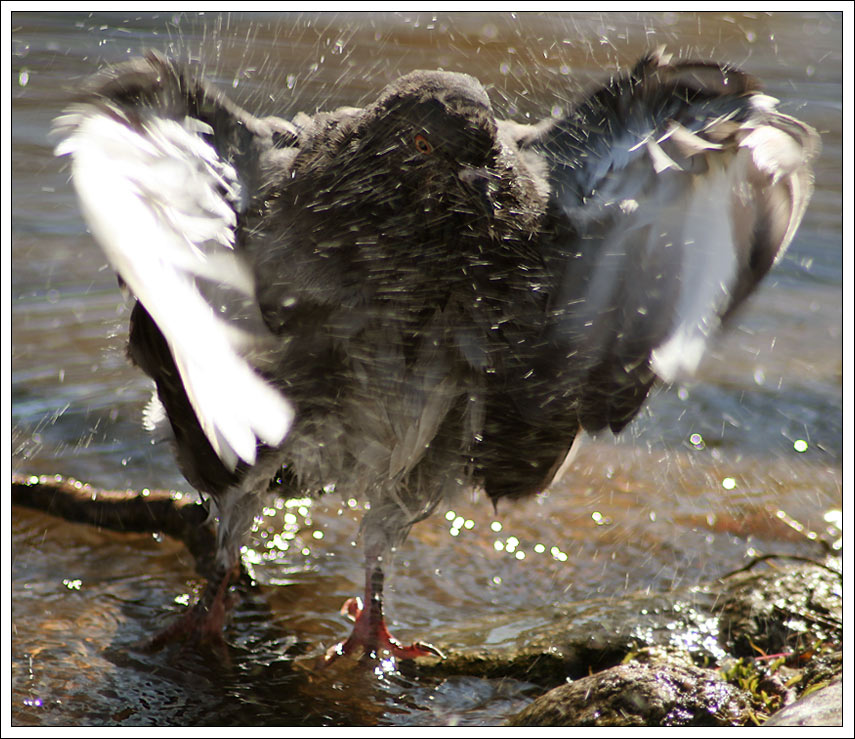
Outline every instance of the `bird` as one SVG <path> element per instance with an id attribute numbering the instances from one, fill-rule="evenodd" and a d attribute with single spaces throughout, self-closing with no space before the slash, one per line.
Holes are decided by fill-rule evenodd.
<path id="1" fill-rule="evenodd" d="M 216 570 L 196 604 L 165 632 L 168 639 L 222 639 L 232 585 L 240 572 L 240 549 L 270 490 L 303 495 L 332 490 L 368 503 L 359 528 L 365 559 L 364 599 L 350 598 L 342 610 L 355 621 L 350 637 L 326 651 L 325 662 L 344 656 L 399 660 L 443 654 L 428 642 L 400 643 L 383 620 L 383 582 L 389 559 L 413 526 L 463 489 L 480 488 L 494 504 L 540 493 L 571 465 L 573 443 L 585 433 L 622 431 L 638 413 L 655 382 L 670 383 L 695 371 L 709 342 L 751 295 L 791 242 L 811 197 L 819 137 L 811 127 L 780 111 L 755 78 L 727 64 L 676 58 L 658 48 L 571 104 L 566 113 L 525 124 L 496 117 L 487 89 L 469 74 L 418 69 L 390 83 L 367 105 L 286 117 L 254 115 L 235 104 L 197 69 L 152 52 L 94 75 L 55 123 L 58 156 L 67 157 L 81 208 L 91 232 L 133 299 L 127 354 L 156 386 L 143 423 L 161 438 L 170 438 L 182 474 L 213 505 L 217 520 Z"/>

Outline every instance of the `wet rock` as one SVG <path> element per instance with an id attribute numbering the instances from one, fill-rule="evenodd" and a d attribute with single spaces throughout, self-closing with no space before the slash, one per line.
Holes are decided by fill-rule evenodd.
<path id="1" fill-rule="evenodd" d="M 729 580 L 723 595 L 723 604 L 719 612 L 722 645 L 734 656 L 756 657 L 760 654 L 799 653 L 812 649 L 817 643 L 838 644 L 842 643 L 842 579 L 839 573 L 820 565 L 805 564 L 759 573 L 740 573 Z"/>
<path id="2" fill-rule="evenodd" d="M 835 676 L 834 656 L 842 641 L 842 602 L 840 578 L 833 570 L 814 565 L 798 565 L 757 574 L 743 573 L 725 581 L 659 595 L 630 595 L 623 598 L 557 605 L 551 610 L 542 609 L 505 615 L 495 614 L 438 635 L 436 642 L 447 655 L 447 660 L 419 660 L 420 673 L 465 674 L 487 677 L 509 676 L 549 687 L 620 664 L 629 654 L 656 647 L 687 655 L 693 664 L 701 666 L 721 665 L 728 657 L 754 658 L 778 654 L 801 658 L 797 667 L 801 670 L 832 660 L 824 670 L 802 681 L 798 689 L 803 690 L 810 684 Z"/>
<path id="3" fill-rule="evenodd" d="M 739 725 L 750 701 L 743 691 L 725 682 L 717 672 L 692 666 L 653 662 L 649 664 L 632 663 L 611 668 L 554 689 L 539 698 L 510 720 L 512 726 L 716 726 Z"/>
<path id="4" fill-rule="evenodd" d="M 837 679 L 831 684 L 825 687 L 807 694 L 789 706 L 776 713 L 763 726 L 843 726 L 843 698 L 842 679 Z"/>

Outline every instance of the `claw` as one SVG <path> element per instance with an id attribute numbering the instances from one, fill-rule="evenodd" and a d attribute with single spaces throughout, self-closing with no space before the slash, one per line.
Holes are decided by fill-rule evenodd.
<path id="1" fill-rule="evenodd" d="M 350 656 L 361 653 L 364 658 L 381 660 L 389 656 L 394 660 L 411 659 L 428 656 L 434 656 L 444 659 L 444 654 L 436 647 L 426 642 L 415 642 L 410 645 L 404 645 L 391 635 L 375 598 L 375 607 L 365 609 L 361 598 L 355 597 L 345 601 L 340 612 L 355 622 L 354 628 L 348 639 L 329 648 L 322 659 L 323 664 L 327 665 L 342 656 Z"/>
<path id="2" fill-rule="evenodd" d="M 363 603 L 360 597 L 357 596 L 347 599 L 340 609 L 340 613 L 348 617 L 352 621 L 356 622 L 363 610 Z"/>

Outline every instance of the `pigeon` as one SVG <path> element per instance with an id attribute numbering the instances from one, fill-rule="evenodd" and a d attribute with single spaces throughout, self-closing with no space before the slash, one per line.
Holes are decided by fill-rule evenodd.
<path id="1" fill-rule="evenodd" d="M 566 470 L 582 432 L 622 431 L 638 412 L 655 382 L 668 383 L 695 371 L 710 340 L 752 293 L 792 241 L 811 196 L 818 135 L 808 125 L 782 113 L 749 74 L 719 63 L 675 59 L 659 49 L 576 101 L 566 114 L 530 125 L 497 118 L 484 86 L 468 74 L 417 70 L 387 85 L 372 104 L 307 115 L 256 117 L 235 104 L 197 71 L 153 52 L 95 75 L 56 123 L 58 155 L 70 157 L 71 176 L 90 230 L 135 301 L 130 318 L 128 355 L 156 385 L 143 419 L 152 432 L 171 439 L 181 473 L 214 507 L 218 523 L 216 570 L 198 601 L 165 635 L 201 641 L 222 638 L 231 587 L 240 571 L 240 550 L 267 495 L 336 493 L 368 503 L 360 527 L 366 570 L 364 599 L 351 598 L 342 610 L 355 621 L 352 634 L 324 656 L 405 659 L 442 653 L 427 642 L 402 644 L 385 627 L 382 598 L 385 567 L 412 527 L 464 488 L 480 488 L 492 502 L 538 494 Z"/>

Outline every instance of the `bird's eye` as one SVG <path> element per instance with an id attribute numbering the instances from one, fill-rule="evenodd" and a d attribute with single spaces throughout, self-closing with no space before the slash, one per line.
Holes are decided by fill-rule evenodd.
<path id="1" fill-rule="evenodd" d="M 433 147 L 428 140 L 423 134 L 417 134 L 414 138 L 413 142 L 417 150 L 422 154 L 429 154 L 433 151 Z"/>

